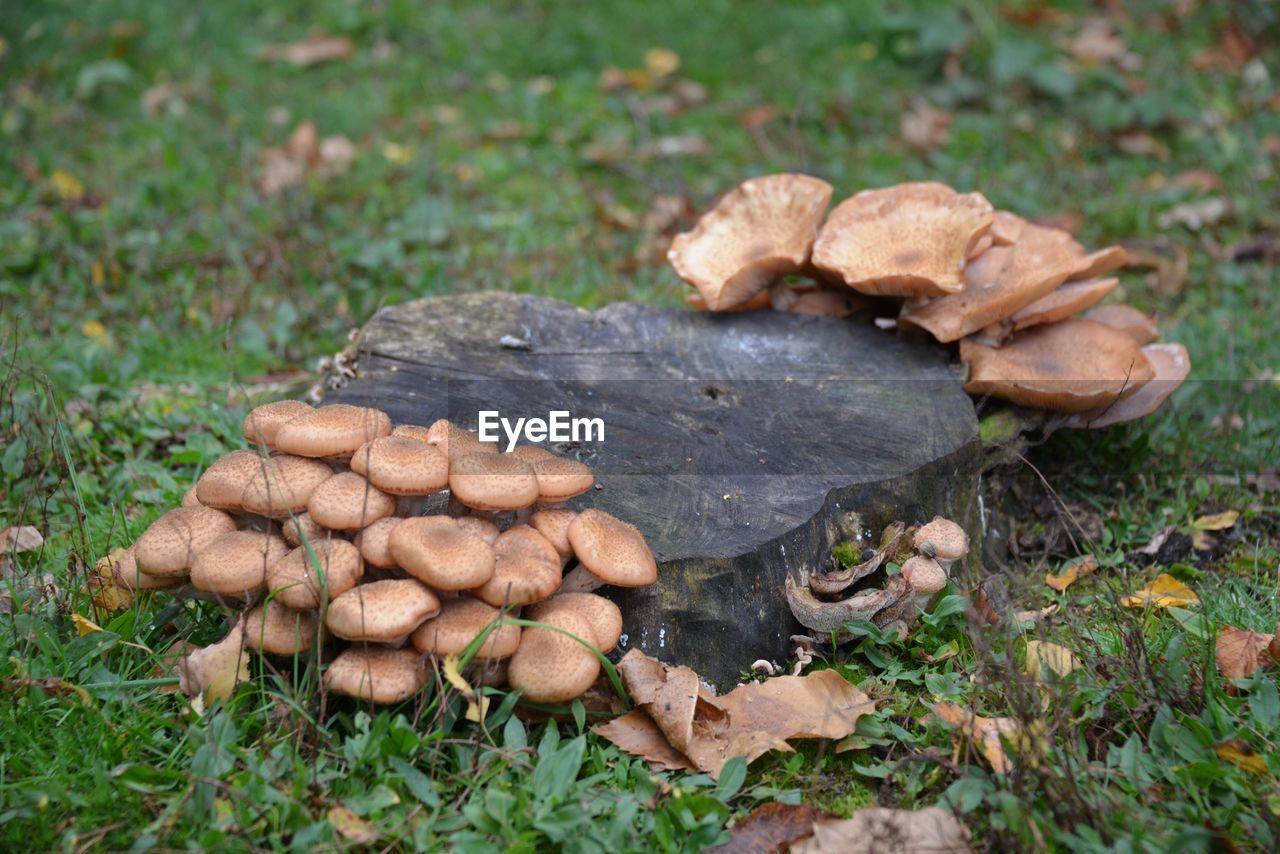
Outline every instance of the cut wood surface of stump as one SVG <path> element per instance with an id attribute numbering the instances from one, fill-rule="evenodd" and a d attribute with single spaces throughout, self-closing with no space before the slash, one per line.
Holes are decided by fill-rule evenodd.
<path id="1" fill-rule="evenodd" d="M 787 659 L 789 636 L 798 631 L 783 593 L 788 572 L 800 582 L 828 567 L 831 546 L 848 538 L 865 542 L 891 520 L 926 521 L 938 513 L 960 521 L 980 544 L 976 497 L 981 455 L 974 407 L 944 354 L 870 327 L 809 315 L 755 312 L 722 315 L 620 303 L 592 312 L 546 297 L 486 292 L 424 299 L 380 310 L 362 332 L 356 379 L 326 396 L 326 402 L 378 406 L 397 423 L 429 424 L 442 417 L 474 430 L 480 410 L 497 410 L 505 419 L 546 418 L 552 410 L 604 421 L 604 441 L 548 443 L 551 449 L 589 464 L 598 487 L 567 503 L 574 508 L 597 507 L 639 527 L 659 561 L 659 581 L 648 589 L 603 591 L 621 605 L 626 620 L 621 650 L 635 647 L 664 660 L 690 666 L 719 689 L 731 686 L 756 658 Z"/>

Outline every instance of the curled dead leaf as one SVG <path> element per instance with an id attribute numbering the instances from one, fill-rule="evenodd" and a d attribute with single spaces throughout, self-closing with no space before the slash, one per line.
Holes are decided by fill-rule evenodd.
<path id="1" fill-rule="evenodd" d="M 372 826 L 358 815 L 346 807 L 332 807 L 327 814 L 327 820 L 338 835 L 351 842 L 358 844 L 370 844 L 378 837 Z"/>
<path id="2" fill-rule="evenodd" d="M 943 701 L 932 706 L 932 717 L 946 724 L 958 728 L 982 754 L 996 773 L 1010 773 L 1013 769 L 1013 763 L 1006 751 L 1002 736 L 1012 737 L 1019 733 L 1020 725 L 1016 719 L 1004 717 L 990 718 L 979 716 L 970 710 L 956 704 Z"/>
<path id="3" fill-rule="evenodd" d="M 730 829 L 730 842 L 711 850 L 720 854 L 750 854 L 779 851 L 813 834 L 814 823 L 819 820 L 834 818 L 830 813 L 804 804 L 791 804 L 772 802 L 759 806 Z"/>
<path id="4" fill-rule="evenodd" d="M 1045 583 L 1053 589 L 1059 592 L 1063 591 L 1078 580 L 1096 571 L 1099 565 L 1095 555 L 1084 555 L 1069 564 L 1067 568 L 1059 575 L 1046 575 Z"/>
<path id="5" fill-rule="evenodd" d="M 847 819 L 822 819 L 814 823 L 812 837 L 792 845 L 790 851 L 805 854 L 840 852 L 844 854 L 876 854 L 884 852 L 966 852 L 970 850 L 968 829 L 951 813 L 936 806 L 916 811 L 880 808 L 862 808 Z"/>
<path id="6" fill-rule="evenodd" d="M 1248 772 L 1258 774 L 1264 774 L 1268 771 L 1265 757 L 1258 754 L 1248 743 L 1241 739 L 1231 739 L 1215 746 L 1215 753 L 1219 758 Z"/>
<path id="7" fill-rule="evenodd" d="M 1129 608 L 1156 607 L 1164 608 L 1173 607 L 1184 607 L 1201 603 L 1198 596 L 1184 584 L 1166 573 L 1162 573 L 1150 584 L 1121 600 L 1122 605 Z"/>
<path id="8" fill-rule="evenodd" d="M 1248 630 L 1227 626 L 1217 636 L 1215 657 L 1219 671 L 1225 679 L 1242 679 L 1247 678 L 1260 668 L 1267 665 L 1270 656 L 1269 647 L 1274 641 L 1274 636 Z"/>
<path id="9" fill-rule="evenodd" d="M 1081 661 L 1077 656 L 1065 647 L 1054 643 L 1032 640 L 1027 642 L 1024 672 L 1029 676 L 1041 682 L 1047 681 L 1049 674 L 1059 677 L 1064 677 L 1081 667 Z"/>
<path id="10" fill-rule="evenodd" d="M 238 620 L 226 636 L 220 641 L 207 647 L 195 649 L 176 664 L 182 692 L 199 700 L 198 709 L 217 700 L 227 698 L 239 682 L 249 679 L 249 655 L 245 642 L 244 620 Z"/>

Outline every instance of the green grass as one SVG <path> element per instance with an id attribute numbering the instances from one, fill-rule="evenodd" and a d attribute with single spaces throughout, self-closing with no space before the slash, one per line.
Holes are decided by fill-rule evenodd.
<path id="1" fill-rule="evenodd" d="M 1280 717 L 1273 674 L 1225 686 L 1213 667 L 1211 639 L 1222 624 L 1270 632 L 1275 628 L 1280 506 L 1244 482 L 1280 459 L 1280 341 L 1275 334 L 1277 267 L 1229 257 L 1233 243 L 1280 232 L 1278 14 L 1265 2 L 1181 5 L 1147 0 L 1112 18 L 1137 66 L 1077 63 L 1066 48 L 1094 6 L 984 3 L 675 3 L 656 13 L 641 4 L 300 3 L 172 5 L 114 0 L 4 4 L 0 17 L 0 436 L 0 524 L 36 524 L 48 539 L 41 551 L 16 556 L 14 616 L 0 618 L 0 838 L 4 847 L 309 846 L 364 840 L 375 845 L 603 849 L 697 848 L 725 839 L 725 824 L 764 800 L 802 800 L 842 814 L 872 801 L 894 807 L 952 803 L 980 841 L 1003 847 L 1274 847 L 1280 812 Z M 180 696 L 151 684 L 156 655 L 178 639 L 216 640 L 221 612 L 148 600 L 118 615 L 93 613 L 83 584 L 94 559 L 133 538 L 235 440 L 246 398 L 304 391 L 312 368 L 380 305 L 437 293 L 498 288 L 549 294 L 591 306 L 622 299 L 678 304 L 683 288 L 652 250 L 744 176 L 798 168 L 832 181 L 838 191 L 934 177 L 1030 216 L 1072 217 L 1085 244 L 1157 241 L 1188 258 L 1185 284 L 1170 293 L 1140 270 L 1124 273 L 1120 297 L 1160 316 L 1165 337 L 1188 345 L 1193 378 L 1155 417 L 1094 434 L 1058 433 L 1028 456 L 1060 496 L 1100 513 L 1099 573 L 1056 595 L 1038 581 L 1059 562 L 1025 557 L 1010 570 L 1019 607 L 1063 606 L 1044 626 L 1012 633 L 968 623 L 959 611 L 932 619 L 903 644 L 868 637 L 828 661 L 882 702 L 846 753 L 824 744 L 758 760 L 738 788 L 695 775 L 659 774 L 574 726 L 522 725 L 500 698 L 485 731 L 461 721 L 461 697 L 442 695 L 430 720 L 407 707 L 373 715 L 341 703 L 322 710 L 270 673 L 238 692 L 225 710 L 195 717 Z M 1163 527 L 1231 508 L 1243 515 L 1215 548 L 1164 567 L 1199 591 L 1204 606 L 1176 615 L 1122 611 L 1115 601 L 1158 572 L 1126 557 Z M 934 697 L 973 703 L 983 714 L 1043 718 L 1048 748 L 1001 779 L 922 716 Z M 255 189 L 259 150 L 281 144 L 301 119 L 354 140 L 360 153 L 349 171 L 265 198 Z M 705 85 L 708 99 L 674 116 L 653 108 L 654 91 L 604 92 L 597 81 L 607 65 L 638 69 L 654 46 L 679 54 L 678 77 Z M 348 35 L 359 46 L 352 60 L 301 70 L 254 59 L 261 44 L 301 39 L 314 29 Z M 1045 708 L 1018 669 L 1027 638 L 1063 643 L 1084 659 Z M 926 154 L 902 144 L 899 117 L 920 97 L 954 115 L 950 143 Z M 1027 467 L 994 476 L 1013 524 L 1032 525 L 1027 506 L 1048 500 Z M 1243 68 L 1204 62 L 1234 16 L 1263 51 Z M 1199 231 L 1157 223 L 1171 208 L 1209 196 L 1229 200 L 1229 214 Z M 1261 775 L 1218 760 L 1213 747 L 1238 737 L 1267 759 Z M 644 153 L 653 139 L 701 135 L 709 155 L 664 157 Z M 156 84 L 175 83 L 182 96 L 149 116 L 139 99 Z M 364 822 L 339 838 L 329 813 L 348 808 Z M 70 614 L 92 615 L 108 631 L 77 637 Z M 666 200 L 682 211 L 675 222 L 645 222 Z M 767 105 L 777 118 L 752 129 L 742 115 Z M 66 173 L 84 189 L 71 199 L 54 176 Z M 50 679 L 88 688 L 88 703 Z"/>

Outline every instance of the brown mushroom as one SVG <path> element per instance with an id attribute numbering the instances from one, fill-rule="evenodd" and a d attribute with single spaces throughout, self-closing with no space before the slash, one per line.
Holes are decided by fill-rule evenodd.
<path id="1" fill-rule="evenodd" d="M 445 419 L 439 419 L 427 429 L 425 441 L 436 447 L 447 456 L 451 463 L 459 457 L 480 453 L 499 453 L 498 443 L 481 442 L 475 432 L 460 427 Z M 412 437 L 417 438 L 420 434 L 415 431 Z"/>
<path id="2" fill-rule="evenodd" d="M 590 688 L 599 674 L 600 665 L 595 653 L 578 641 L 592 643 L 592 626 L 585 616 L 567 611 L 553 614 L 545 621 L 551 628 L 536 627 L 526 629 L 522 634 L 520 643 L 508 666 L 508 681 L 512 688 L 521 691 L 525 700 L 538 703 L 563 703 L 580 696 Z M 560 629 L 574 636 L 570 637 L 555 629 Z"/>
<path id="3" fill-rule="evenodd" d="M 563 612 L 571 612 L 583 616 L 592 628 L 591 642 L 600 651 L 606 653 L 615 648 L 620 639 L 623 629 L 623 619 L 621 611 L 615 603 L 594 593 L 560 593 L 545 600 L 532 604 L 525 609 L 524 618 L 546 623 L 555 615 Z"/>
<path id="4" fill-rule="evenodd" d="M 1121 246 L 1111 246 L 1085 255 L 1079 259 L 1069 278 L 1071 281 L 1096 279 L 1108 273 L 1125 266 L 1129 263 L 1129 253 Z"/>
<path id="5" fill-rule="evenodd" d="M 220 535 L 237 530 L 234 519 L 223 511 L 201 506 L 178 508 L 168 511 L 153 522 L 133 545 L 138 568 L 144 573 L 159 578 L 185 577 L 196 555 Z"/>
<path id="6" fill-rule="evenodd" d="M 1152 344 L 1159 339 L 1159 329 L 1151 318 L 1134 308 L 1123 304 L 1110 304 L 1093 308 L 1084 314 L 1084 319 L 1098 322 L 1116 329 L 1131 337 L 1138 345 Z"/>
<path id="7" fill-rule="evenodd" d="M 1154 371 L 1153 378 L 1131 395 L 1108 406 L 1099 409 L 1073 414 L 1067 421 L 1066 426 L 1081 428 L 1101 428 L 1126 421 L 1135 420 L 1155 411 L 1189 376 L 1191 366 L 1187 350 L 1182 344 L 1169 343 L 1148 345 L 1141 349 Z"/>
<path id="8" fill-rule="evenodd" d="M 773 301 L 769 289 L 765 289 L 744 302 L 722 310 L 727 313 L 736 313 L 774 309 Z M 705 299 L 700 292 L 694 291 L 686 294 L 684 298 L 685 303 L 697 311 L 710 311 Z"/>
<path id="9" fill-rule="evenodd" d="M 332 469 L 323 461 L 285 454 L 263 459 L 262 464 L 245 488 L 240 502 L 246 511 L 270 518 L 278 518 L 299 514 L 305 511 L 312 492 L 321 484 L 333 475 Z"/>
<path id="10" fill-rule="evenodd" d="M 426 686 L 427 676 L 423 660 L 416 650 L 409 648 L 392 649 L 375 647 L 351 647 L 339 654 L 328 666 L 322 678 L 322 684 L 326 690 L 379 704 L 390 704 L 402 701 L 421 691 Z"/>
<path id="11" fill-rule="evenodd" d="M 439 614 L 425 622 L 412 633 L 412 641 L 415 647 L 422 652 L 437 656 L 456 655 L 462 653 L 471 642 L 489 627 L 494 626 L 473 656 L 479 659 L 505 658 L 514 654 L 519 645 L 521 634 L 520 626 L 499 621 L 504 616 L 499 609 L 466 595 L 443 603 Z"/>
<path id="12" fill-rule="evenodd" d="M 352 471 L 345 471 L 333 475 L 314 489 L 307 502 L 307 511 L 313 521 L 322 526 L 334 530 L 357 530 L 394 513 L 396 504 L 395 498 L 378 489 L 362 476 Z"/>
<path id="13" fill-rule="evenodd" d="M 515 607 L 547 598 L 557 591 L 561 581 L 561 564 L 555 548 L 540 534 L 529 525 L 515 525 L 499 535 L 494 545 L 495 565 L 493 577 L 473 591 L 476 596 L 494 607 Z"/>
<path id="14" fill-rule="evenodd" d="M 284 541 L 292 548 L 296 548 L 302 545 L 304 540 L 313 544 L 324 540 L 332 536 L 332 532 L 316 523 L 306 512 L 281 520 L 281 530 Z"/>
<path id="15" fill-rule="evenodd" d="M 653 555 L 639 530 L 601 510 L 592 508 L 580 512 L 568 527 L 568 538 L 580 565 L 566 576 L 561 587 L 562 592 L 589 592 L 605 584 L 627 587 L 640 587 L 655 583 L 657 579 L 657 566 Z"/>
<path id="16" fill-rule="evenodd" d="M 1068 318 L 1097 303 L 1115 288 L 1120 281 L 1115 278 L 1080 281 L 1067 281 L 1048 294 L 1016 312 L 1012 315 L 989 326 L 980 333 L 982 337 L 998 341 L 1005 339 L 1012 333 L 1035 326 L 1057 322 Z"/>
<path id="17" fill-rule="evenodd" d="M 484 584 L 493 577 L 495 566 L 495 549 L 472 529 L 447 516 L 429 516 L 402 520 L 391 533 L 388 545 L 396 564 L 415 577 L 438 590 L 455 591 L 473 589 Z"/>
<path id="18" fill-rule="evenodd" d="M 109 573 L 119 585 L 131 591 L 159 590 L 173 588 L 181 585 L 187 578 L 186 574 L 174 576 L 154 576 L 141 571 L 138 567 L 134 547 L 124 549 L 117 549 L 100 559 L 95 566 L 100 576 L 105 576 Z"/>
<path id="19" fill-rule="evenodd" d="M 399 565 L 390 549 L 390 538 L 394 530 L 403 520 L 396 517 L 384 517 L 363 528 L 355 537 L 353 543 L 359 550 L 364 560 L 376 567 L 383 569 L 398 567 Z"/>
<path id="20" fill-rule="evenodd" d="M 266 459 L 253 450 L 237 450 L 221 457 L 202 473 L 195 486 L 196 496 L 200 505 L 223 510 L 237 511 L 243 508 L 242 500 L 246 486 L 267 463 Z"/>
<path id="21" fill-rule="evenodd" d="M 925 609 L 935 593 L 945 587 L 948 579 L 946 572 L 937 560 L 922 554 L 911 558 L 902 566 L 902 576 L 910 586 L 914 594 L 914 601 L 920 610 Z"/>
<path id="22" fill-rule="evenodd" d="M 940 516 L 936 516 L 933 520 L 917 529 L 913 539 L 913 545 L 923 555 L 935 559 L 943 570 L 947 570 L 953 562 L 964 557 L 969 552 L 969 538 L 964 529 L 955 522 Z"/>
<path id="23" fill-rule="evenodd" d="M 245 438 L 256 445 L 268 448 L 274 448 L 279 427 L 298 416 L 313 409 L 309 404 L 296 400 L 281 400 L 260 405 L 249 411 L 243 420 L 242 431 Z"/>
<path id="24" fill-rule="evenodd" d="M 267 585 L 276 598 L 285 605 L 296 610 L 306 610 L 320 608 L 323 590 L 327 591 L 327 597 L 330 601 L 355 586 L 364 573 L 364 565 L 358 550 L 348 541 L 335 538 L 294 549 L 267 568 L 265 578 Z"/>
<path id="25" fill-rule="evenodd" d="M 373 485 L 387 494 L 401 496 L 416 496 L 432 494 L 448 487 L 449 466 L 447 457 L 438 447 L 417 439 L 404 436 L 392 435 L 375 439 L 356 450 L 350 462 L 351 471 L 366 476 Z"/>
<path id="26" fill-rule="evenodd" d="M 390 418 L 381 410 L 344 404 L 331 404 L 304 412 L 281 425 L 276 434 L 276 447 L 288 453 L 309 458 L 327 457 L 347 460 L 360 446 L 373 439 L 391 434 Z"/>
<path id="27" fill-rule="evenodd" d="M 532 464 L 538 487 L 538 501 L 545 503 L 559 503 L 581 494 L 590 489 L 594 483 L 594 477 L 589 467 L 577 460 L 563 457 L 552 456 Z"/>
<path id="28" fill-rule="evenodd" d="M 533 468 L 527 463 L 509 454 L 473 453 L 451 458 L 449 483 L 452 496 L 468 507 L 488 511 L 514 510 L 530 506 L 539 499 L 539 483 Z"/>
<path id="29" fill-rule="evenodd" d="M 577 511 L 566 508 L 553 507 L 536 511 L 531 516 L 529 524 L 549 541 L 559 554 L 563 566 L 573 555 L 573 548 L 568 539 L 568 528 L 577 515 Z"/>
<path id="30" fill-rule="evenodd" d="M 326 625 L 333 634 L 346 640 L 375 642 L 396 645 L 402 644 L 412 631 L 440 611 L 440 601 L 432 591 L 415 579 L 389 579 L 361 584 L 333 598 L 327 608 Z"/>
<path id="31" fill-rule="evenodd" d="M 285 555 L 289 550 L 284 540 L 276 536 L 253 531 L 233 531 L 220 535 L 197 553 L 190 568 L 190 583 L 198 590 L 224 596 L 253 600 L 265 592 L 265 573 L 267 568 Z"/>
<path id="32" fill-rule="evenodd" d="M 307 611 L 295 611 L 274 600 L 268 601 L 249 610 L 245 618 L 245 645 L 260 652 L 278 655 L 290 655 L 310 649 L 316 641 L 317 627 L 314 615 Z"/>

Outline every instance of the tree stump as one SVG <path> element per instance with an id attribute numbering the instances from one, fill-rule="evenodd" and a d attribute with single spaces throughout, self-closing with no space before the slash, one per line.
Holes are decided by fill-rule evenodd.
<path id="1" fill-rule="evenodd" d="M 380 407 L 397 423 L 429 424 L 439 417 L 475 429 L 479 410 L 499 410 L 504 418 L 546 418 L 552 409 L 604 420 L 604 441 L 551 443 L 547 447 L 591 465 L 599 485 L 570 505 L 598 507 L 640 528 L 659 562 L 659 583 L 636 591 L 603 590 L 622 606 L 625 618 L 624 648 L 637 647 L 663 660 L 689 665 L 719 689 L 731 686 L 756 658 L 787 659 L 790 635 L 799 631 L 784 598 L 784 577 L 791 572 L 799 582 L 829 566 L 831 546 L 846 539 L 866 543 L 894 518 L 914 523 L 942 513 L 963 523 L 981 546 L 976 497 L 981 454 L 974 408 L 943 354 L 872 327 L 808 315 L 762 312 L 719 315 L 622 303 L 591 312 L 556 300 L 528 295 L 485 293 L 425 299 L 382 309 L 362 331 L 357 377 L 325 400 Z"/>

